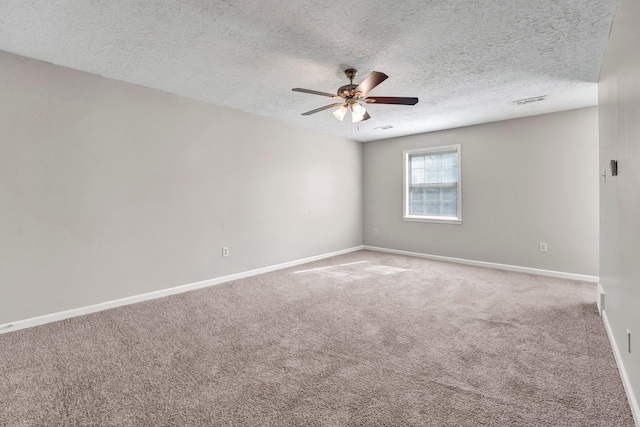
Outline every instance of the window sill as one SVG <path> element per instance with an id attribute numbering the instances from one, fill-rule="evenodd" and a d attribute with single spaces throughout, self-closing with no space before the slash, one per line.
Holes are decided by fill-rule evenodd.
<path id="1" fill-rule="evenodd" d="M 462 220 L 458 218 L 444 218 L 428 217 L 408 216 L 404 216 L 402 221 L 425 222 L 437 223 L 456 224 L 462 224 Z"/>

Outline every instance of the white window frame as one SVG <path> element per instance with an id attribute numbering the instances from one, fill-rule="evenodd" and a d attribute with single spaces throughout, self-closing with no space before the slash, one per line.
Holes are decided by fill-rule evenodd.
<path id="1" fill-rule="evenodd" d="M 403 150 L 403 221 L 433 222 L 437 223 L 462 224 L 462 179 L 461 144 L 454 144 L 452 145 L 430 147 L 408 150 Z M 413 215 L 409 214 L 409 188 L 411 168 L 410 169 L 409 160 L 411 155 L 421 153 L 427 154 L 445 151 L 451 151 L 456 150 L 458 163 L 457 174 L 457 214 L 455 217 L 451 216 L 439 216 Z"/>

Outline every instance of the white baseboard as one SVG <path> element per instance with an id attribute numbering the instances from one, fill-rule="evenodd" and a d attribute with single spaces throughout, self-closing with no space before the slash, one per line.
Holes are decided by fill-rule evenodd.
<path id="1" fill-rule="evenodd" d="M 619 348 L 617 344 L 607 317 L 606 308 L 601 314 L 614 355 L 615 360 L 622 380 L 623 386 L 627 396 L 636 427 L 640 427 L 640 404 L 636 398 L 629 378 L 623 363 Z"/>
<path id="2" fill-rule="evenodd" d="M 597 307 L 600 315 L 602 316 L 603 312 L 605 308 L 605 296 L 604 289 L 601 283 L 597 283 Z"/>
<path id="3" fill-rule="evenodd" d="M 0 334 L 45 324 L 65 319 L 144 301 L 198 289 L 245 278 L 307 263 L 335 256 L 357 251 L 363 249 L 363 245 L 319 255 L 260 268 L 185 285 L 170 288 L 101 303 L 69 310 L 12 322 L 0 325 Z"/>
<path id="4" fill-rule="evenodd" d="M 598 283 L 600 277 L 579 274 L 562 272 L 525 267 L 509 265 L 480 261 L 470 260 L 450 257 L 412 252 L 399 250 L 383 248 L 364 245 L 364 250 L 369 250 L 424 258 L 455 263 L 491 268 L 510 271 L 560 278 L 583 281 Z"/>

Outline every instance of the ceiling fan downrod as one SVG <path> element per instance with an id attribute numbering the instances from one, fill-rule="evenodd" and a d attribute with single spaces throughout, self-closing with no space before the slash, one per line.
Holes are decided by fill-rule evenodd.
<path id="1" fill-rule="evenodd" d="M 346 76 L 350 81 L 351 86 L 353 83 L 353 79 L 357 76 L 358 72 L 357 69 L 349 68 L 348 70 L 347 68 L 344 72 Z"/>

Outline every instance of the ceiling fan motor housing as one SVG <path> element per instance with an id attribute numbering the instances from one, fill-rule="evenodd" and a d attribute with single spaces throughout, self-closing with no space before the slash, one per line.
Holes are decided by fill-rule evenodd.
<path id="1" fill-rule="evenodd" d="M 356 94 L 355 89 L 359 86 L 354 84 L 349 84 L 340 87 L 337 92 L 337 95 L 346 99 L 353 98 Z"/>

